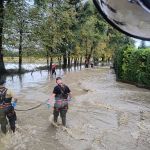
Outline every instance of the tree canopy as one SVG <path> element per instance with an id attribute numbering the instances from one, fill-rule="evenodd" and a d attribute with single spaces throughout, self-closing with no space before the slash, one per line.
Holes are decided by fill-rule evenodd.
<path id="1" fill-rule="evenodd" d="M 101 59 L 106 60 L 112 58 L 115 50 L 119 49 L 125 45 L 133 45 L 133 40 L 123 35 L 115 30 L 107 24 L 99 14 L 92 1 L 92 0 L 85 1 L 83 0 L 35 0 L 33 5 L 26 0 L 22 0 L 18 1 L 14 0 L 9 0 L 2 3 L 1 12 L 2 10 L 1 17 L 2 22 L 0 25 L 1 33 L 0 44 L 1 42 L 0 53 L 1 58 L 0 65 L 0 72 L 3 72 L 5 69 L 3 59 L 3 54 L 8 56 L 9 53 L 6 51 L 11 51 L 10 54 L 18 52 L 19 60 L 19 71 L 21 71 L 22 57 L 32 56 L 37 57 L 42 57 L 47 59 L 47 65 L 52 64 L 54 57 L 59 59 L 63 59 L 64 68 L 65 67 L 69 66 L 70 59 L 74 59 L 75 63 L 78 59 L 82 60 L 82 58 L 88 62 Z"/>

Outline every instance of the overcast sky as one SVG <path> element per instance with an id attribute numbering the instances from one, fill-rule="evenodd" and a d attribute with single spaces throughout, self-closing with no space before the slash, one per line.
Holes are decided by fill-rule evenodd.
<path id="1" fill-rule="evenodd" d="M 137 48 L 141 43 L 141 40 L 137 39 L 133 39 L 137 42 L 135 44 Z M 150 46 L 150 41 L 145 41 L 146 45 L 149 46 Z"/>

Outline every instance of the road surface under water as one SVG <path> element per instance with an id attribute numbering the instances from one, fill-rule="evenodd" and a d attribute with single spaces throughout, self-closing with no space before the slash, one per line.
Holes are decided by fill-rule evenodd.
<path id="1" fill-rule="evenodd" d="M 0 132 L 0 140 L 1 150 L 78 150 L 150 150 L 150 91 L 145 89 L 138 88 L 132 85 L 116 82 L 114 72 L 108 68 L 96 68 L 94 69 L 86 69 L 81 71 L 62 73 L 64 82 L 70 87 L 74 96 L 73 100 L 70 105 L 67 115 L 67 129 L 60 126 L 56 128 L 52 126 L 49 118 L 52 118 L 52 108 L 49 110 L 45 104 L 36 109 L 24 112 L 17 111 L 18 120 L 17 123 L 17 130 L 15 134 L 8 133 L 5 137 Z M 8 79 L 8 86 L 11 86 L 17 93 L 19 100 L 16 109 L 25 109 L 33 107 L 48 99 L 50 94 L 52 91 L 55 84 L 55 79 L 50 77 L 46 72 L 36 72 L 31 75 L 26 74 L 22 77 L 16 77 Z"/>

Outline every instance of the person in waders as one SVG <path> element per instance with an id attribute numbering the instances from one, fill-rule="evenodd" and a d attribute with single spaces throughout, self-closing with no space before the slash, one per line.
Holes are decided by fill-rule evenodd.
<path id="1" fill-rule="evenodd" d="M 15 132 L 15 128 L 16 114 L 14 110 L 14 106 L 12 104 L 12 99 L 14 99 L 14 103 L 13 103 L 14 105 L 17 101 L 17 98 L 14 98 L 12 91 L 10 89 L 6 88 L 4 84 L 6 83 L 4 82 L 6 81 L 2 80 L 0 82 L 0 119 L 1 129 L 4 134 L 6 134 L 7 130 L 6 129 L 7 123 L 8 125 L 7 119 L 8 119 L 10 126 L 11 130 L 14 132 Z"/>
<path id="2" fill-rule="evenodd" d="M 54 117 L 54 123 L 58 123 L 57 122 L 58 119 L 59 113 L 62 120 L 62 125 L 65 126 L 66 126 L 66 115 L 68 108 L 68 99 L 71 98 L 71 92 L 68 86 L 64 84 L 63 85 L 62 79 L 61 77 L 57 77 L 56 80 L 56 84 L 58 84 L 54 87 L 53 92 L 50 98 L 51 99 L 55 97 L 54 109 L 53 113 Z"/>

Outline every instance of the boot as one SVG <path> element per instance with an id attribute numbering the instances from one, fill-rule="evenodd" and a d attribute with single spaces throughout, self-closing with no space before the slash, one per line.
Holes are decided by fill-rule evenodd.
<path id="1" fill-rule="evenodd" d="M 7 132 L 6 126 L 1 125 L 1 129 L 4 134 L 8 133 Z"/>
<path id="2" fill-rule="evenodd" d="M 66 117 L 62 117 L 62 122 L 63 126 L 66 126 Z"/>
<path id="3" fill-rule="evenodd" d="M 58 116 L 55 116 L 54 114 L 54 122 L 57 123 Z"/>

